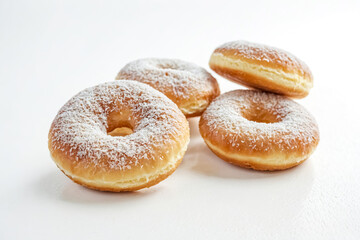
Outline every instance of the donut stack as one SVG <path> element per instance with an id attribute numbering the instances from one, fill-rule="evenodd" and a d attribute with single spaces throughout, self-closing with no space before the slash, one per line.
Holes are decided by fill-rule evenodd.
<path id="1" fill-rule="evenodd" d="M 243 167 L 269 171 L 286 169 L 302 163 L 313 153 L 319 141 L 319 131 L 314 118 L 300 105 L 288 97 L 301 98 L 307 96 L 313 82 L 310 70 L 303 62 L 285 51 L 262 45 L 239 41 L 225 44 L 217 48 L 213 53 L 210 60 L 210 67 L 218 74 L 230 80 L 258 90 L 236 90 L 220 95 L 219 86 L 216 79 L 202 67 L 181 60 L 150 58 L 133 61 L 124 66 L 116 76 L 116 80 L 85 89 L 73 97 L 60 109 L 51 126 L 48 137 L 48 145 L 52 159 L 63 173 L 75 182 L 92 189 L 115 192 L 132 191 L 155 185 L 174 172 L 181 162 L 190 140 L 190 133 L 187 118 L 200 116 L 199 126 L 201 135 L 210 149 L 223 160 Z"/>
<path id="2" fill-rule="evenodd" d="M 241 41 L 234 41 L 222 45 L 215 49 L 210 59 L 209 65 L 215 72 L 229 80 L 251 88 L 253 90 L 235 90 L 222 95 L 213 101 L 201 117 L 199 125 L 201 135 L 210 149 L 218 156 L 224 160 L 236 165 L 257 170 L 265 170 L 270 171 L 287 169 L 302 163 L 312 154 L 319 142 L 319 131 L 315 120 L 307 110 L 290 98 L 302 98 L 307 96 L 313 85 L 313 78 L 310 70 L 306 64 L 293 55 L 283 50 L 268 46 Z"/>

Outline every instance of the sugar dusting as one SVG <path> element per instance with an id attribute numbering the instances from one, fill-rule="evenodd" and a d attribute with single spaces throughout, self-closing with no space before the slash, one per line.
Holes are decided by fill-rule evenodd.
<path id="1" fill-rule="evenodd" d="M 294 101 L 286 97 L 270 93 L 254 90 L 237 90 L 228 92 L 215 99 L 202 116 L 204 126 L 200 126 L 200 128 L 204 127 L 211 130 L 204 134 L 211 136 L 219 136 L 223 142 L 235 149 L 244 148 L 255 151 L 259 150 L 268 152 L 276 149 L 281 151 L 298 150 L 305 153 L 310 150 L 311 146 L 318 142 L 319 136 L 319 131 L 315 120 L 307 110 Z M 269 123 L 250 121 L 244 117 L 242 113 L 255 110 L 262 112 L 267 112 L 273 114 L 277 122 Z"/>
<path id="2" fill-rule="evenodd" d="M 49 133 L 49 140 L 54 151 L 65 151 L 67 155 L 76 161 L 82 161 L 86 165 L 105 166 L 115 169 L 125 170 L 140 164 L 151 164 L 152 160 L 163 160 L 164 155 L 158 153 L 162 146 L 170 146 L 177 143 L 175 142 L 178 137 L 183 135 L 186 130 L 182 121 L 187 121 L 175 104 L 158 91 L 144 84 L 133 81 L 113 81 L 83 90 L 68 101 L 60 110 L 54 120 Z M 107 134 L 107 119 L 110 113 L 122 111 L 123 108 L 130 111 L 129 119 L 135 121 L 134 133 L 126 136 L 113 137 Z M 139 163 L 139 159 L 146 159 L 147 161 Z"/>
<path id="3" fill-rule="evenodd" d="M 290 71 L 297 70 L 303 75 L 311 75 L 311 72 L 308 66 L 301 60 L 292 54 L 284 50 L 269 46 L 245 41 L 234 41 L 223 44 L 214 51 L 221 54 L 223 50 L 237 50 L 233 53 L 236 55 L 240 55 L 247 59 L 265 62 L 273 62 L 278 64 Z"/>
<path id="4" fill-rule="evenodd" d="M 176 59 L 146 58 L 148 59 L 139 59 L 129 63 L 121 69 L 116 79 L 123 79 L 121 78 L 133 79 L 150 85 L 162 92 L 170 98 L 172 98 L 166 93 L 170 92 L 177 99 L 187 99 L 196 97 L 197 95 L 212 94 L 214 91 L 214 85 L 217 84 L 215 79 L 203 68 L 192 63 Z"/>

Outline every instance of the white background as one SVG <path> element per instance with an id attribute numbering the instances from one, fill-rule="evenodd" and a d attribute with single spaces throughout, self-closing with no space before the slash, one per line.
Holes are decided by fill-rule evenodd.
<path id="1" fill-rule="evenodd" d="M 0 3 L 0 187 L 0 239 L 230 239 L 360 239 L 360 147 L 359 72 L 360 57 L 359 41 L 360 10 L 359 1 L 273 1 L 147 1 L 2 1 Z M 267 173 L 245 170 L 225 163 L 209 151 L 198 134 L 197 119 L 190 119 L 191 142 L 182 164 L 172 176 L 150 189 L 124 194 L 104 193 L 86 189 L 73 183 L 60 172 L 50 158 L 47 146 L 47 135 L 51 122 L 59 109 L 69 98 L 86 87 L 112 80 L 123 65 L 132 60 L 145 57 L 166 57 L 183 59 L 206 67 L 211 53 L 220 43 L 240 39 L 269 44 L 290 51 L 306 62 L 313 71 L 315 85 L 307 98 L 299 101 L 317 118 L 321 133 L 321 140 L 317 150 L 308 161 L 296 168 L 284 172 Z M 223 92 L 241 87 L 214 74 L 218 79 Z"/>

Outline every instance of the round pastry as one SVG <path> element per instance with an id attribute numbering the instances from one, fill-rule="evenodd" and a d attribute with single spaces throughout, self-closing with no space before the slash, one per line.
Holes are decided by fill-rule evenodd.
<path id="1" fill-rule="evenodd" d="M 220 94 L 219 86 L 215 78 L 203 68 L 191 63 L 180 60 L 172 59 L 160 59 L 150 58 L 148 59 L 140 59 L 129 63 L 121 69 L 116 78 L 117 79 L 132 79 L 149 85 L 163 93 L 174 102 L 175 102 L 187 118 L 191 117 L 200 116 L 214 98 Z"/>
<path id="2" fill-rule="evenodd" d="M 302 98 L 307 96 L 313 85 L 313 79 L 311 71 L 306 64 L 291 54 L 283 50 L 263 45 L 241 41 L 234 41 L 222 45 L 215 50 L 212 55 L 209 62 L 210 68 L 222 76 L 228 79 L 246 86 L 251 87 L 284 95 L 295 98 Z"/>
<path id="3" fill-rule="evenodd" d="M 247 168 L 252 168 L 256 170 L 280 170 L 290 168 L 299 164 L 306 160 L 313 152 L 317 146 L 319 141 L 319 131 L 315 120 L 308 111 L 299 104 L 288 98 L 280 95 L 254 90 L 236 90 L 223 94 L 214 100 L 201 117 L 199 124 L 201 135 L 208 146 L 215 154 L 227 162 Z"/>
<path id="4" fill-rule="evenodd" d="M 189 141 L 189 126 L 187 120 L 175 104 L 164 95 L 151 87 L 135 81 L 113 81 L 83 90 L 68 101 L 59 111 L 50 128 L 48 145 L 52 158 L 60 169 L 75 182 L 87 187 L 103 191 L 111 191 L 115 192 L 136 190 L 154 185 L 161 181 L 171 174 L 181 162 Z"/>

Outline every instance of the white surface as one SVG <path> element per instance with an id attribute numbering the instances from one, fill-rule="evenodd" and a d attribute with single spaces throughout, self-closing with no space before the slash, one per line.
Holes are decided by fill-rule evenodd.
<path id="1" fill-rule="evenodd" d="M 214 1 L 195 2 L 145 1 L 98 1 L 94 2 L 84 1 L 0 1 L 0 144 L 1 158 L 0 239 L 169 239 L 360 239 L 360 116 L 358 90 L 359 86 L 359 1 L 307 1 L 299 3 L 288 1 L 264 2 Z M 52 120 L 61 106 L 72 96 L 82 89 L 114 78 L 120 68 L 129 61 L 143 57 L 167 57 L 184 59 L 206 67 L 211 51 L 222 42 L 241 39 L 265 43 L 288 50 L 307 62 L 315 77 L 315 87 L 307 98 L 300 101 L 317 119 L 321 132 L 321 142 L 315 154 L 303 165 L 287 171 L 272 173 L 264 173 L 241 169 L 224 163 L 207 149 L 198 133 L 197 119 L 190 120 L 192 139 L 183 162 L 177 171 L 165 181 L 150 189 L 126 194 L 114 194 L 91 191 L 73 183 L 62 174 L 51 160 L 47 148 L 47 133 Z M 215 75 L 219 80 L 223 92 L 240 87 Z"/>

